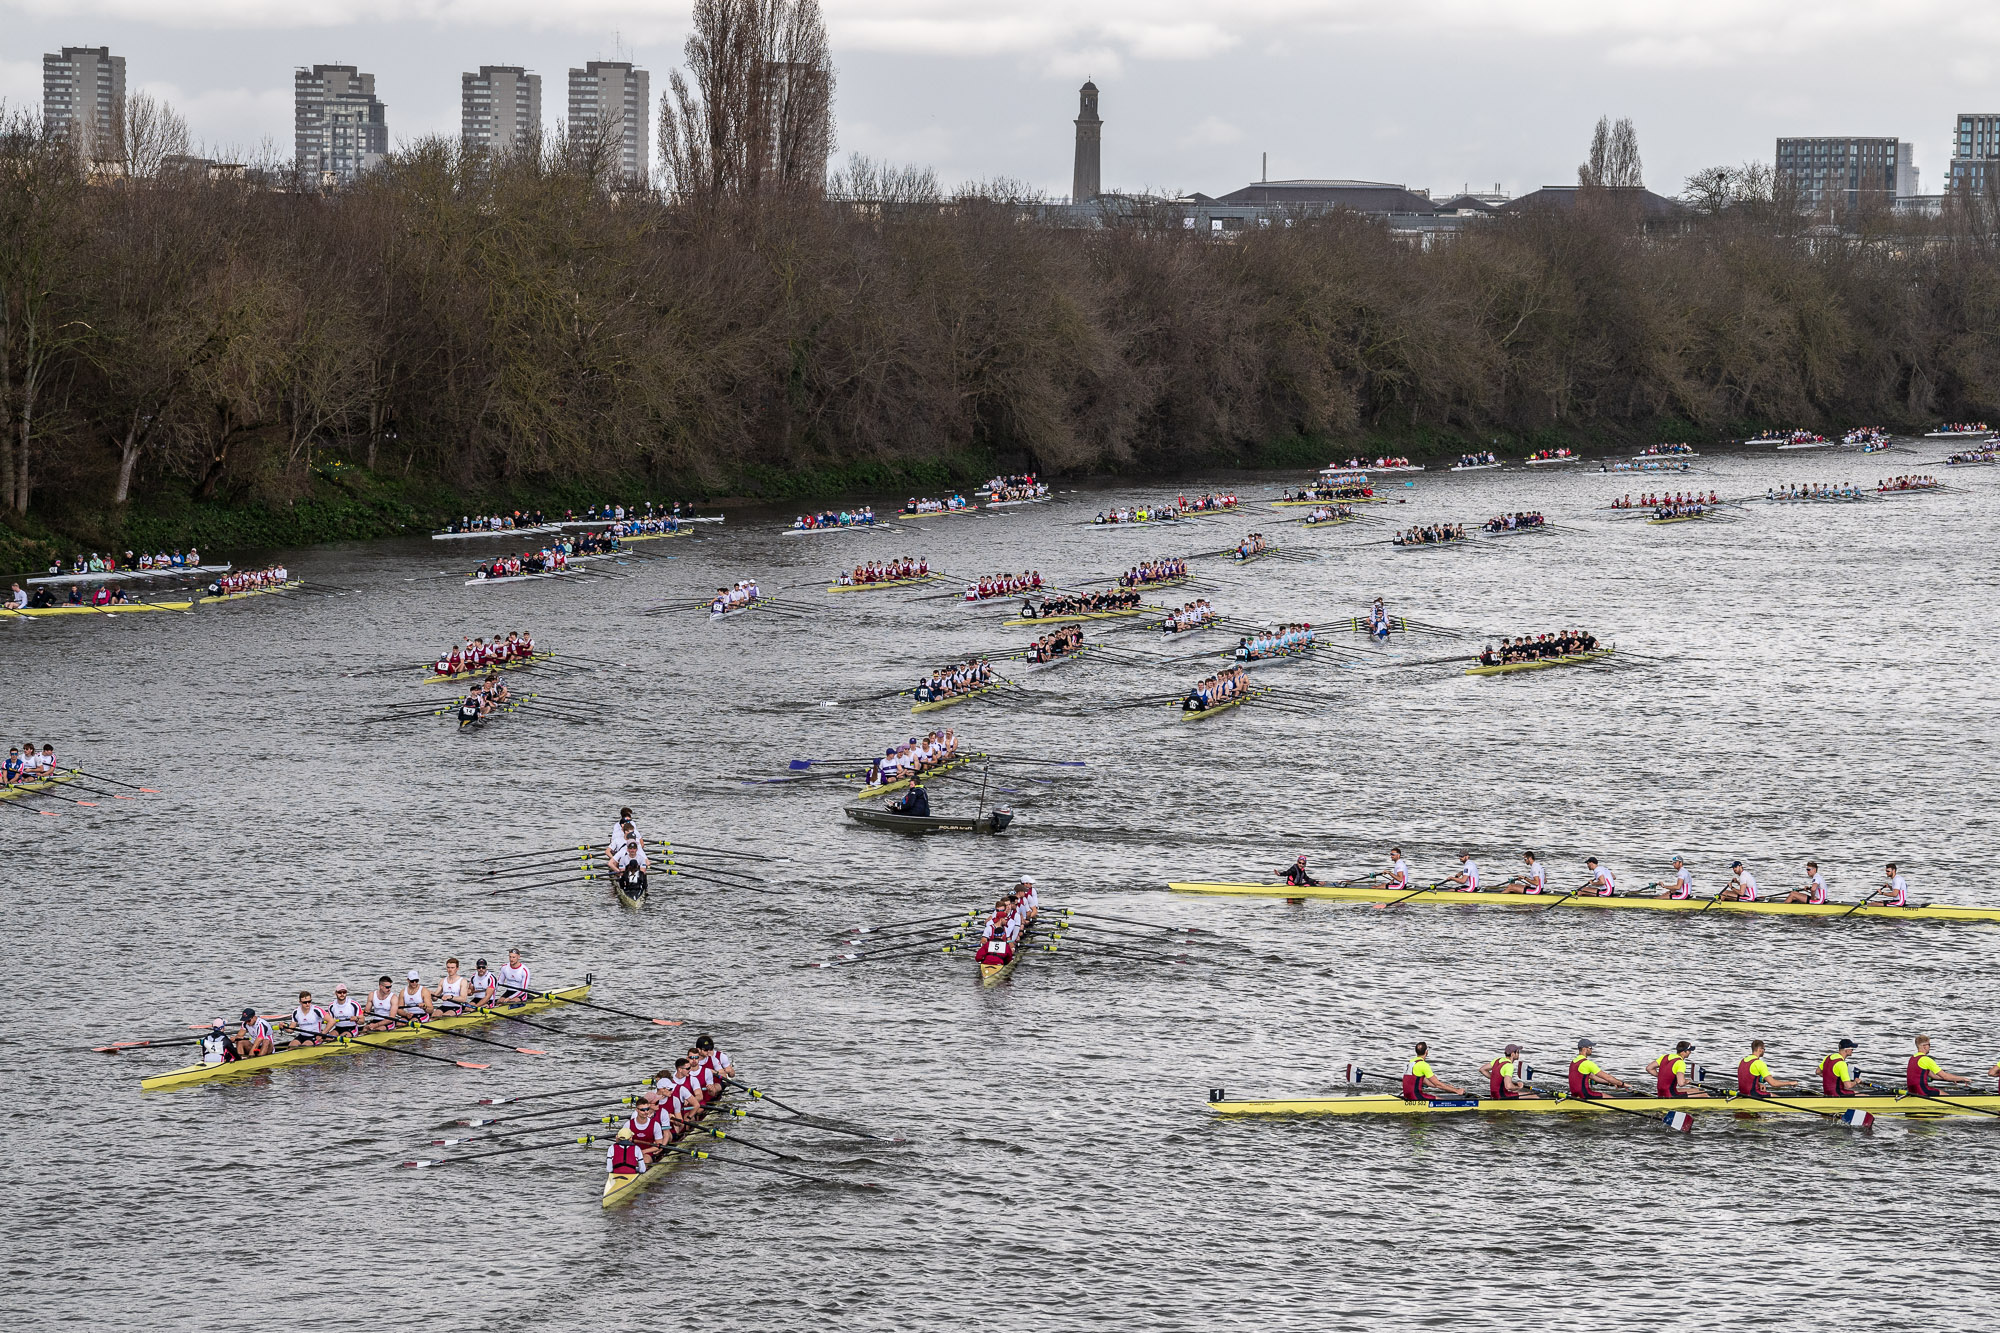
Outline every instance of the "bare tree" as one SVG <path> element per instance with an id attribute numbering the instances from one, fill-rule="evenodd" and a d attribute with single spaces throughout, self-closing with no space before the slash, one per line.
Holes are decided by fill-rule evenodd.
<path id="1" fill-rule="evenodd" d="M 120 155 L 128 178 L 151 179 L 157 176 L 164 160 L 188 155 L 190 140 L 186 121 L 168 103 L 140 91 L 127 96 L 118 130 Z"/>
<path id="2" fill-rule="evenodd" d="M 1608 116 L 1602 116 L 1595 127 L 1588 161 L 1578 167 L 1579 186 L 1612 189 L 1643 189 L 1642 164 L 1633 123 L 1629 118 L 1622 118 L 1613 125 Z"/>
<path id="3" fill-rule="evenodd" d="M 824 188 L 827 160 L 832 148 L 832 96 L 835 78 L 818 0 L 696 0 L 693 26 L 685 46 L 687 73 L 675 71 L 661 103 L 659 135 L 667 193 L 680 201 L 705 205 L 770 192 L 817 194 Z"/>

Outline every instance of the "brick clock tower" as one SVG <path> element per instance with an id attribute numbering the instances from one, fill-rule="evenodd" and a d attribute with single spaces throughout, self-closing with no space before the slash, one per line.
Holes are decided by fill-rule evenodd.
<path id="1" fill-rule="evenodd" d="M 1094 82 L 1087 81 L 1081 88 L 1079 114 L 1075 121 L 1076 133 L 1072 203 L 1084 203 L 1101 195 L 1100 149 L 1102 122 L 1098 112 L 1098 90 Z"/>

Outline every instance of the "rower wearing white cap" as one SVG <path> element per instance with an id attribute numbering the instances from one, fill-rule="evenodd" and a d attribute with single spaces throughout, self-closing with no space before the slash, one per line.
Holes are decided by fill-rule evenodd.
<path id="1" fill-rule="evenodd" d="M 434 1008 L 428 990 L 423 986 L 420 972 L 413 968 L 408 972 L 405 987 L 395 994 L 392 1008 L 393 1016 L 400 1021 L 425 1021 L 434 1016 Z"/>
<path id="2" fill-rule="evenodd" d="M 1024 924 L 1033 920 L 1038 910 L 1038 898 L 1035 887 L 1035 881 L 1024 874 L 1020 879 L 1014 894 L 1019 914 Z"/>

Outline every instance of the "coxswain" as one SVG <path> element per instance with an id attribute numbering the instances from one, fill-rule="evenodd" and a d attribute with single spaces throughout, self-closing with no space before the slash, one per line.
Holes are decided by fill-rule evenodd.
<path id="1" fill-rule="evenodd" d="M 332 1018 L 325 1009 L 314 1004 L 311 991 L 300 991 L 298 998 L 298 1003 L 290 1022 L 294 1036 L 287 1046 L 294 1047 L 321 1044 L 332 1032 Z"/>
<path id="2" fill-rule="evenodd" d="M 1602 1085 L 1630 1091 L 1630 1085 L 1607 1072 L 1593 1058 L 1594 1042 L 1586 1036 L 1577 1043 L 1577 1057 L 1570 1063 L 1568 1081 L 1569 1095 L 1581 1098 L 1590 1098 L 1602 1095 Z"/>
<path id="3" fill-rule="evenodd" d="M 1857 1077 L 1851 1061 L 1857 1048 L 1853 1040 L 1843 1039 L 1838 1044 L 1836 1052 L 1823 1057 L 1819 1065 L 1823 1094 L 1827 1096 L 1852 1095 L 1856 1090 Z"/>
<path id="4" fill-rule="evenodd" d="M 1657 1094 L 1661 1097 L 1708 1097 L 1709 1093 L 1698 1085 L 1691 1076 L 1688 1058 L 1696 1048 L 1693 1042 L 1683 1040 L 1678 1042 L 1673 1052 L 1658 1056 L 1648 1063 L 1647 1071 L 1655 1075 Z"/>
<path id="5" fill-rule="evenodd" d="M 337 985 L 334 990 L 334 997 L 331 1003 L 326 1007 L 333 1034 L 337 1036 L 349 1036 L 360 1030 L 363 1010 L 361 1004 L 349 998 L 349 989 L 344 985 Z"/>
<path id="6" fill-rule="evenodd" d="M 1445 884 L 1452 886 L 1458 891 L 1469 892 L 1480 892 L 1480 871 L 1470 852 L 1462 850 L 1458 855 L 1460 870 L 1446 880 Z"/>
<path id="7" fill-rule="evenodd" d="M 1757 894 L 1757 882 L 1740 860 L 1731 863 L 1732 879 L 1717 896 L 1720 901 L 1732 901 L 1755 902 Z"/>
<path id="8" fill-rule="evenodd" d="M 1748 1055 L 1739 1062 L 1737 1073 L 1737 1090 L 1739 1094 L 1760 1097 L 1767 1096 L 1771 1090 L 1778 1088 L 1794 1088 L 1802 1086 L 1800 1081 L 1774 1078 L 1764 1058 L 1765 1044 L 1761 1039 L 1751 1043 Z"/>
<path id="9" fill-rule="evenodd" d="M 275 1049 L 275 1035 L 269 1023 L 253 1009 L 245 1008 L 241 1014 L 238 1035 L 234 1043 L 238 1059 L 271 1054 Z"/>
<path id="10" fill-rule="evenodd" d="M 377 988 L 368 995 L 365 1002 L 367 1013 L 366 1030 L 378 1031 L 393 1027 L 396 1021 L 396 998 L 393 988 L 393 979 L 387 973 L 378 978 Z"/>
<path id="11" fill-rule="evenodd" d="M 520 950 L 516 948 L 509 951 L 508 963 L 498 970 L 498 1000 L 504 1003 L 516 1003 L 531 998 L 530 986 L 532 981 L 530 969 L 523 961 Z"/>
<path id="12" fill-rule="evenodd" d="M 1915 1053 L 1908 1058 L 1906 1072 L 1906 1089 L 1909 1094 L 1921 1097 L 1935 1096 L 1937 1083 L 1970 1084 L 1970 1079 L 1945 1071 L 1930 1054 L 1931 1040 L 1927 1035 L 1919 1034 L 1914 1038 Z"/>
<path id="13" fill-rule="evenodd" d="M 929 817 L 931 812 L 927 794 L 920 779 L 912 779 L 909 787 L 904 795 L 889 807 L 893 813 L 919 817 Z"/>
<path id="14" fill-rule="evenodd" d="M 1545 870 L 1532 851 L 1523 852 L 1524 869 L 1501 886 L 1502 892 L 1535 895 L 1543 893 L 1546 887 Z"/>
<path id="15" fill-rule="evenodd" d="M 1293 863 L 1277 872 L 1282 882 L 1295 887 L 1318 887 L 1320 882 L 1308 874 L 1306 853 L 1299 853 Z"/>
<path id="16" fill-rule="evenodd" d="M 456 957 L 449 957 L 446 961 L 444 974 L 431 993 L 436 1007 L 445 1017 L 461 1013 L 474 1004 L 471 980 L 460 973 L 460 963 Z"/>
<path id="17" fill-rule="evenodd" d="M 1464 1089 L 1444 1083 L 1436 1078 L 1427 1058 L 1427 1042 L 1417 1042 L 1414 1049 L 1414 1055 L 1402 1077 L 1402 1097 L 1410 1101 L 1427 1100 L 1437 1095 L 1464 1096 Z"/>
<path id="18" fill-rule="evenodd" d="M 1818 868 L 1818 862 L 1809 860 L 1806 864 L 1806 879 L 1802 887 L 1788 893 L 1785 902 L 1790 903 L 1822 905 L 1827 902 L 1827 890 L 1825 880 Z"/>
<path id="19" fill-rule="evenodd" d="M 435 1017 L 434 1008 L 429 993 L 422 984 L 420 972 L 412 968 L 407 975 L 405 988 L 395 993 L 392 1006 L 394 1017 L 401 1022 L 423 1022 Z"/>
<path id="20" fill-rule="evenodd" d="M 1508 1043 L 1502 1056 L 1491 1061 L 1481 1070 L 1489 1076 L 1489 1096 L 1498 1099 L 1532 1099 L 1540 1097 L 1520 1075 L 1523 1071 L 1520 1060 L 1521 1047 L 1516 1043 Z"/>
<path id="21" fill-rule="evenodd" d="M 481 719 L 484 712 L 483 703 L 484 697 L 482 687 L 475 685 L 458 707 L 457 714 L 461 729 Z"/>
<path id="22" fill-rule="evenodd" d="M 610 854 L 610 865 L 625 891 L 632 896 L 644 896 L 648 891 L 649 862 L 641 844 L 635 839 L 616 849 Z"/>
<path id="23" fill-rule="evenodd" d="M 213 1067 L 236 1060 L 236 1047 L 228 1036 L 224 1019 L 219 1018 L 214 1021 L 209 1032 L 203 1035 L 198 1042 L 200 1061 L 204 1066 Z"/>

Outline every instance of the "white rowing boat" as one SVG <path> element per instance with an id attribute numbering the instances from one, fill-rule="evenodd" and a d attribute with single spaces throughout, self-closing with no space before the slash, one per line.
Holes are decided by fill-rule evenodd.
<path id="1" fill-rule="evenodd" d="M 431 534 L 433 540 L 445 540 L 487 538 L 505 538 L 551 534 L 561 531 L 562 524 L 545 524 L 538 526 L 478 529 L 454 532 L 435 532 Z"/>
<path id="2" fill-rule="evenodd" d="M 207 575 L 227 573 L 233 566 L 226 564 L 148 570 L 136 569 L 36 576 L 24 580 L 29 584 L 68 585 L 72 584 L 117 582 L 189 575 Z"/>

